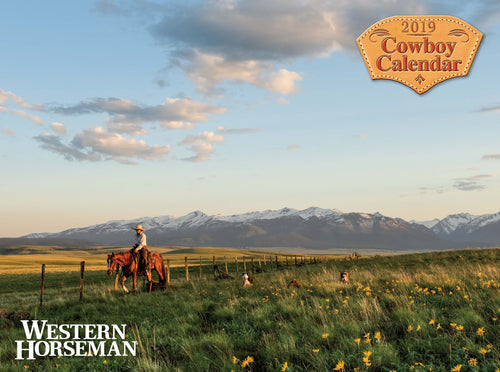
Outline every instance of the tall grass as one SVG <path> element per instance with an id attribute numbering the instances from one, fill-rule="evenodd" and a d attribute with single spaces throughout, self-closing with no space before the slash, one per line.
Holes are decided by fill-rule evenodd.
<path id="1" fill-rule="evenodd" d="M 29 370 L 57 370 L 172 371 L 324 371 L 329 370 L 358 371 L 450 371 L 455 368 L 464 371 L 494 371 L 500 367 L 500 265 L 500 250 L 464 251 L 367 258 L 354 261 L 335 261 L 255 275 L 254 285 L 245 289 L 240 281 L 215 281 L 208 276 L 203 280 L 192 279 L 189 283 L 176 279 L 168 291 L 149 294 L 142 292 L 135 296 L 113 291 L 113 279 L 96 274 L 81 303 L 70 285 L 52 289 L 51 298 L 41 310 L 37 310 L 37 276 L 23 276 L 27 289 L 21 294 L 22 289 L 5 280 L 8 296 L 0 291 L 0 297 L 13 310 L 27 310 L 36 318 L 62 323 L 87 323 L 128 324 L 128 337 L 139 342 L 138 357 L 41 358 L 34 361 L 15 361 L 14 340 L 26 339 L 18 321 L 0 320 L 0 370 L 24 371 Z M 344 270 L 350 271 L 350 283 L 339 283 L 339 273 Z M 303 285 L 299 289 L 286 286 L 294 278 Z"/>

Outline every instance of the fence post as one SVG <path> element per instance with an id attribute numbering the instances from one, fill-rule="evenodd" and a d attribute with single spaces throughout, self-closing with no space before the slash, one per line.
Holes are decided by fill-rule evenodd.
<path id="1" fill-rule="evenodd" d="M 278 256 L 275 256 L 276 260 L 276 268 L 279 269 Z"/>
<path id="2" fill-rule="evenodd" d="M 264 264 L 266 266 L 267 266 L 266 257 L 266 255 L 263 256 Z"/>
<path id="3" fill-rule="evenodd" d="M 40 308 L 42 307 L 44 294 L 44 290 L 45 274 L 45 264 L 42 264 L 41 282 L 41 286 L 40 303 Z"/>
<path id="4" fill-rule="evenodd" d="M 186 277 L 186 281 L 189 281 L 189 275 L 188 262 L 188 258 L 189 257 L 185 256 L 185 263 Z"/>
<path id="5" fill-rule="evenodd" d="M 229 273 L 228 269 L 227 258 L 228 257 L 224 256 L 225 265 L 225 269 L 226 273 Z"/>
<path id="6" fill-rule="evenodd" d="M 200 281 L 202 278 L 202 258 L 200 255 Z"/>
<path id="7" fill-rule="evenodd" d="M 235 257 L 235 261 L 236 269 L 236 273 L 239 273 L 238 266 L 238 260 L 236 255 Z"/>
<path id="8" fill-rule="evenodd" d="M 258 260 L 259 268 L 261 268 L 261 260 L 259 255 Z"/>
<path id="9" fill-rule="evenodd" d="M 285 256 L 286 261 L 286 265 L 288 268 L 288 255 Z"/>
<path id="10" fill-rule="evenodd" d="M 295 260 L 295 266 L 297 266 L 297 256 L 296 254 L 294 258 Z"/>
<path id="11" fill-rule="evenodd" d="M 80 276 L 80 300 L 84 299 L 83 298 L 84 286 L 84 277 L 85 265 L 85 261 L 81 261 Z"/>
<path id="12" fill-rule="evenodd" d="M 246 263 L 245 256 L 243 256 L 243 260 L 244 272 L 247 272 L 246 267 Z"/>
<path id="13" fill-rule="evenodd" d="M 251 257 L 251 266 L 252 274 L 254 274 L 254 259 L 255 258 Z"/>
<path id="14" fill-rule="evenodd" d="M 171 284 L 170 283 L 170 259 L 167 259 L 167 285 Z"/>

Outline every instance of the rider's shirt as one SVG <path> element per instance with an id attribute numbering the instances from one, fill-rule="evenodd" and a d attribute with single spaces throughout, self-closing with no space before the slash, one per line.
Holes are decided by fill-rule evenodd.
<path id="1" fill-rule="evenodd" d="M 140 250 L 147 245 L 146 236 L 144 232 L 143 231 L 140 235 L 136 236 L 136 238 L 134 246 L 136 246 L 136 250 Z"/>

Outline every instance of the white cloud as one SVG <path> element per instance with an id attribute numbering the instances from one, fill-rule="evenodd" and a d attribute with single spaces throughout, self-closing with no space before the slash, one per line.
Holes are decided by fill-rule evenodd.
<path id="1" fill-rule="evenodd" d="M 239 128 L 227 129 L 221 126 L 220 126 L 216 128 L 216 132 L 218 133 L 231 134 L 241 134 L 254 133 L 260 131 L 260 129 L 258 128 Z"/>
<path id="2" fill-rule="evenodd" d="M 200 93 L 207 95 L 211 95 L 220 93 L 218 86 L 225 81 L 236 82 L 244 82 L 269 91 L 273 93 L 277 93 L 285 95 L 296 92 L 296 82 L 302 79 L 299 73 L 282 69 L 273 73 L 273 65 L 265 61 L 253 60 L 232 60 L 221 54 L 208 54 L 197 51 L 193 51 L 188 59 L 188 63 L 183 65 L 184 71 L 186 76 L 197 88 Z"/>
<path id="3" fill-rule="evenodd" d="M 137 164 L 133 159 L 151 160 L 161 158 L 169 153 L 171 147 L 169 145 L 163 146 L 156 145 L 152 146 L 148 145 L 145 141 L 126 138 L 117 133 L 113 133 L 106 131 L 100 127 L 96 127 L 92 129 L 87 129 L 77 134 L 69 144 L 64 144 L 59 136 L 52 135 L 47 133 L 34 137 L 41 144 L 42 148 L 52 151 L 64 156 L 68 160 L 87 160 L 91 161 L 112 160 L 126 164 Z"/>
<path id="4" fill-rule="evenodd" d="M 169 121 L 167 122 L 160 122 L 160 125 L 168 129 L 192 129 L 195 127 L 194 126 L 191 122 L 175 121 Z"/>
<path id="5" fill-rule="evenodd" d="M 222 143 L 224 139 L 222 135 L 216 134 L 212 132 L 205 131 L 195 136 L 189 135 L 183 140 L 178 142 L 179 145 L 185 145 L 189 147 L 190 150 L 196 154 L 191 157 L 185 158 L 183 160 L 194 162 L 201 162 L 210 159 L 211 154 L 215 152 L 214 148 L 213 143 Z"/>
<path id="6" fill-rule="evenodd" d="M 56 133 L 60 135 L 65 135 L 67 132 L 66 128 L 64 125 L 64 124 L 57 122 L 53 122 L 51 125 L 51 129 Z"/>
<path id="7" fill-rule="evenodd" d="M 210 115 L 223 114 L 228 110 L 224 107 L 216 106 L 208 104 L 188 98 L 168 98 L 162 103 L 158 105 L 140 105 L 132 101 L 118 98 L 98 98 L 88 101 L 83 101 L 75 105 L 52 107 L 51 111 L 68 115 L 78 115 L 90 113 L 106 113 L 111 116 L 107 122 L 108 131 L 113 132 L 122 133 L 132 135 L 138 135 L 148 133 L 141 125 L 148 122 L 157 122 L 162 126 L 169 129 L 190 129 L 195 126 L 191 123 L 201 122 L 205 122 L 209 119 Z M 181 127 L 178 122 L 185 122 Z"/>
<path id="8" fill-rule="evenodd" d="M 300 145 L 294 144 L 292 145 L 287 146 L 287 150 L 293 150 L 300 149 L 301 147 Z"/>
<path id="9" fill-rule="evenodd" d="M 2 134 L 10 136 L 12 136 L 16 134 L 16 131 L 8 128 L 3 128 L 2 130 Z"/>
<path id="10" fill-rule="evenodd" d="M 289 101 L 283 97 L 281 97 L 276 101 L 279 103 L 285 105 L 287 105 L 291 102 Z"/>

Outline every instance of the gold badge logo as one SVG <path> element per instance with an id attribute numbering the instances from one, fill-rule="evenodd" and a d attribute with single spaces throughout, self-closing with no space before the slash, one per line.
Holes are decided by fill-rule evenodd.
<path id="1" fill-rule="evenodd" d="M 449 16 L 397 16 L 384 19 L 371 26 L 357 39 L 357 43 L 372 79 L 388 79 L 397 81 L 406 85 L 421 94 L 444 80 L 467 75 L 482 38 L 482 33 L 467 23 L 457 18 Z"/>

